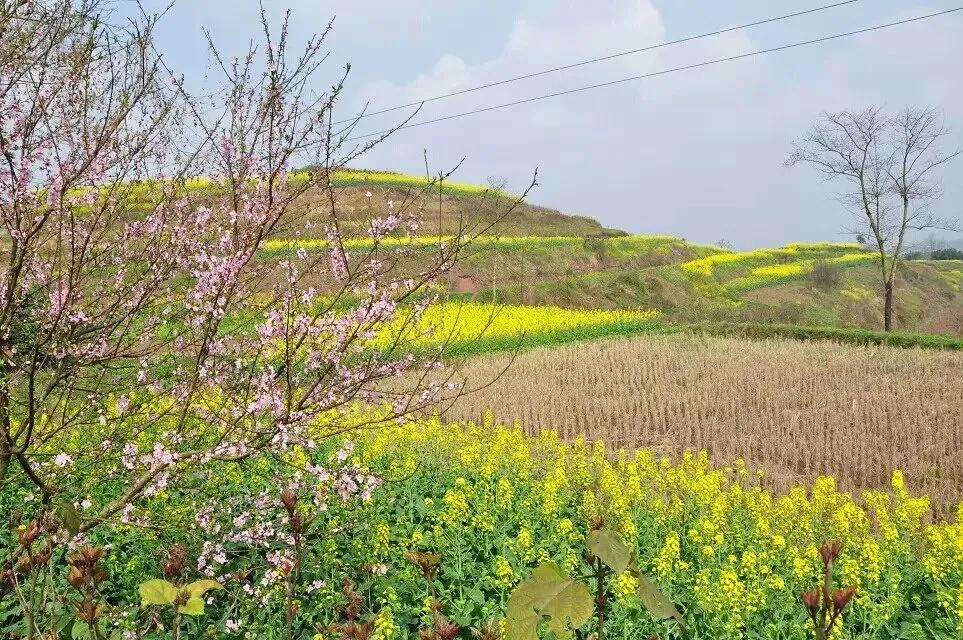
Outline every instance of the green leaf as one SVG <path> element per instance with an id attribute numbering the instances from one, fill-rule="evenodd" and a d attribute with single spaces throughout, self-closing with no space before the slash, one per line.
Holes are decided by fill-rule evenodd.
<path id="1" fill-rule="evenodd" d="M 78 620 L 74 622 L 73 626 L 71 628 L 71 636 L 72 640 L 85 640 L 91 637 L 90 628 L 86 623 Z"/>
<path id="2" fill-rule="evenodd" d="M 603 529 L 590 532 L 587 543 L 590 552 L 616 573 L 621 573 L 629 567 L 632 557 L 631 552 L 616 533 L 607 529 Z"/>
<path id="3" fill-rule="evenodd" d="M 207 579 L 203 579 L 192 582 L 184 587 L 192 597 L 198 597 L 203 596 L 208 590 L 218 590 L 223 589 L 223 586 L 215 580 Z"/>
<path id="4" fill-rule="evenodd" d="M 476 603 L 481 605 L 485 604 L 485 595 L 480 589 L 476 588 L 472 588 L 467 591 L 468 598 Z"/>
<path id="5" fill-rule="evenodd" d="M 158 579 L 152 579 L 140 584 L 138 589 L 141 599 L 142 606 L 159 605 L 169 605 L 173 604 L 178 592 L 175 586 L 166 580 Z"/>
<path id="6" fill-rule="evenodd" d="M 60 522 L 72 536 L 77 536 L 82 525 L 82 520 L 79 514 L 72 504 L 67 501 L 57 506 L 56 513 L 57 517 Z"/>
<path id="7" fill-rule="evenodd" d="M 660 620 L 674 618 L 683 630 L 687 627 L 681 614 L 672 602 L 648 576 L 639 572 L 635 572 L 638 584 L 638 594 L 642 603 L 653 617 Z"/>
<path id="8" fill-rule="evenodd" d="M 536 640 L 537 625 L 546 618 L 550 629 L 558 638 L 572 638 L 572 630 L 582 627 L 590 618 L 593 612 L 593 600 L 587 588 L 567 576 L 553 563 L 545 563 L 536 568 L 528 579 L 521 583 L 509 599 L 506 618 L 507 626 L 507 640 Z"/>
<path id="9" fill-rule="evenodd" d="M 537 629 L 538 625 L 541 620 L 540 616 L 531 616 L 523 618 L 509 615 L 506 618 L 506 640 L 537 640 Z"/>
<path id="10" fill-rule="evenodd" d="M 203 599 L 199 597 L 195 596 L 189 599 L 184 605 L 178 607 L 178 612 L 186 615 L 195 616 L 204 614 L 205 606 Z"/>

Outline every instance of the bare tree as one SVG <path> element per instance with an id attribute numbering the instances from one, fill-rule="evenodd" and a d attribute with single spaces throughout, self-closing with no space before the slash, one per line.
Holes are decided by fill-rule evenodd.
<path id="1" fill-rule="evenodd" d="M 894 282 L 906 246 L 908 233 L 926 229 L 953 229 L 953 224 L 932 214 L 930 206 L 942 193 L 935 173 L 959 154 L 961 150 L 941 151 L 941 142 L 949 132 L 938 109 L 908 107 L 891 116 L 880 107 L 871 107 L 860 111 L 846 111 L 825 114 L 802 139 L 794 143 L 794 148 L 787 161 L 789 165 L 804 163 L 813 166 L 830 180 L 847 183 L 847 189 L 837 197 L 854 215 L 856 225 L 851 231 L 865 237 L 877 253 L 884 298 L 884 330 L 892 330 Z"/>

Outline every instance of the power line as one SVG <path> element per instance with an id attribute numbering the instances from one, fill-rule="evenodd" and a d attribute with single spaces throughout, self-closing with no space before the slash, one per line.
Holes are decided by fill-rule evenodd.
<path id="1" fill-rule="evenodd" d="M 825 42 L 934 18 L 963 10 L 963 6 L 956 8 L 857 30 L 740 54 L 628 77 L 523 99 L 408 124 L 404 124 L 394 128 L 345 138 L 344 142 L 387 135 L 399 130 L 417 127 L 477 114 L 534 102 L 542 100 L 630 82 L 713 65 Z"/>
<path id="2" fill-rule="evenodd" d="M 363 113 L 353 117 L 333 122 L 334 125 L 352 122 L 365 118 L 383 114 L 481 90 L 515 82 L 614 59 L 719 35 L 743 29 L 750 28 L 856 3 L 861 0 L 847 0 L 831 4 L 742 24 L 666 42 L 615 53 L 513 77 L 427 98 L 371 112 Z"/>

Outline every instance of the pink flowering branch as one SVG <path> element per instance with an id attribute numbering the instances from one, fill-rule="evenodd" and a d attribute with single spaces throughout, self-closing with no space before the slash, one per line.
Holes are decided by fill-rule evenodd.
<path id="1" fill-rule="evenodd" d="M 337 130 L 333 113 L 347 76 L 347 68 L 326 93 L 313 98 L 314 79 L 325 63 L 324 31 L 292 58 L 286 18 L 277 32 L 264 19 L 262 43 L 231 61 L 211 45 L 224 82 L 212 99 L 193 96 L 153 48 L 156 17 L 146 16 L 122 28 L 99 21 L 100 0 L 56 0 L 50 3 L 22 3 L 1 22 L 9 37 L 0 38 L 0 488 L 39 494 L 37 517 L 61 521 L 64 505 L 76 505 L 78 522 L 49 536 L 64 544 L 118 519 L 129 519 L 138 502 L 181 483 L 190 471 L 262 455 L 281 462 L 296 450 L 314 451 L 322 438 L 402 420 L 457 396 L 461 389 L 443 368 L 451 334 L 431 350 L 421 346 L 431 291 L 456 263 L 466 246 L 509 214 L 523 199 L 499 201 L 502 213 L 479 223 L 464 222 L 433 252 L 418 254 L 385 239 L 398 236 L 414 238 L 437 182 L 392 194 L 382 211 L 373 204 L 365 226 L 372 244 L 360 252 L 346 250 L 334 173 L 375 145 L 346 146 L 350 126 Z M 267 241 L 296 234 L 320 214 L 328 244 L 324 253 L 270 258 L 262 251 Z M 315 476 L 331 473 L 338 494 L 369 496 L 376 483 L 356 469 L 336 473 L 313 467 Z M 27 547 L 13 543 L 0 550 L 0 575 L 13 569 Z M 113 490 L 89 498 L 88 486 L 105 477 Z M 358 403 L 387 408 L 359 417 Z"/>

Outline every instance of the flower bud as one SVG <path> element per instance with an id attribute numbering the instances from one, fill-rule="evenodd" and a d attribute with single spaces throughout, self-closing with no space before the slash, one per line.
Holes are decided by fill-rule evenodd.
<path id="1" fill-rule="evenodd" d="M 183 587 L 176 595 L 174 599 L 173 604 L 177 606 L 181 606 L 185 605 L 191 599 L 191 594 L 189 590 Z"/>
<path id="2" fill-rule="evenodd" d="M 353 621 L 353 620 L 357 619 L 361 612 L 361 606 L 360 602 L 352 601 L 345 607 L 345 614 L 348 619 Z"/>
<path id="3" fill-rule="evenodd" d="M 372 622 L 369 621 L 359 625 L 355 625 L 355 631 L 354 636 L 355 640 L 369 640 L 371 637 L 374 630 L 374 626 Z"/>
<path id="4" fill-rule="evenodd" d="M 421 572 L 423 577 L 429 580 L 432 579 L 440 567 L 442 556 L 437 553 L 417 551 L 407 551 L 405 557 L 408 561 L 418 566 Z"/>
<path id="5" fill-rule="evenodd" d="M 290 520 L 292 529 L 296 534 L 303 534 L 305 530 L 305 524 L 303 519 L 300 515 L 296 513 L 292 513 L 290 516 Z"/>
<path id="6" fill-rule="evenodd" d="M 166 577 L 170 577 L 175 576 L 180 573 L 187 558 L 187 552 L 184 546 L 180 544 L 176 544 L 168 551 L 168 559 L 163 568 Z"/>
<path id="7" fill-rule="evenodd" d="M 45 549 L 41 551 L 34 554 L 32 558 L 32 562 L 34 566 L 39 567 L 46 565 L 49 561 L 51 557 L 52 553 L 50 549 Z"/>
<path id="8" fill-rule="evenodd" d="M 812 589 L 812 590 L 805 592 L 801 595 L 802 602 L 813 617 L 819 612 L 820 604 L 820 593 L 818 589 Z"/>
<path id="9" fill-rule="evenodd" d="M 831 598 L 833 603 L 834 611 L 841 612 L 854 596 L 856 589 L 853 585 L 848 587 L 836 589 L 831 595 Z"/>
<path id="10" fill-rule="evenodd" d="M 102 566 L 98 566 L 93 569 L 92 579 L 95 586 L 99 585 L 105 581 L 107 577 L 107 572 Z"/>
<path id="11" fill-rule="evenodd" d="M 281 500 L 282 504 L 289 514 L 293 514 L 297 501 L 297 495 L 290 489 L 284 489 L 281 494 Z"/>
<path id="12" fill-rule="evenodd" d="M 84 582 L 84 572 L 77 566 L 71 566 L 67 576 L 67 580 L 74 588 L 79 590 L 82 586 Z"/>
<path id="13" fill-rule="evenodd" d="M 838 556 L 840 551 L 840 543 L 832 541 L 832 542 L 827 541 L 821 546 L 819 551 L 823 562 L 825 566 L 829 566 L 832 563 L 834 563 Z"/>
<path id="14" fill-rule="evenodd" d="M 501 630 L 497 620 L 490 618 L 477 627 L 471 629 L 472 634 L 476 640 L 501 640 L 502 638 Z"/>
<path id="15" fill-rule="evenodd" d="M 456 623 L 447 619 L 440 611 L 435 611 L 434 617 L 435 619 L 435 632 L 440 639 L 441 640 L 454 640 L 460 631 L 461 627 Z"/>
<path id="16" fill-rule="evenodd" d="M 32 520 L 20 534 L 19 538 L 20 544 L 24 547 L 30 546 L 34 542 L 41 532 L 41 523 L 37 520 Z"/>
<path id="17" fill-rule="evenodd" d="M 68 556 L 68 561 L 71 565 L 83 568 L 92 568 L 99 561 L 103 554 L 103 549 L 88 544 Z"/>
<path id="18" fill-rule="evenodd" d="M 103 554 L 103 550 L 101 547 L 97 547 L 90 545 L 86 545 L 81 549 L 81 553 L 85 560 L 88 566 L 93 566 L 100 560 Z"/>

